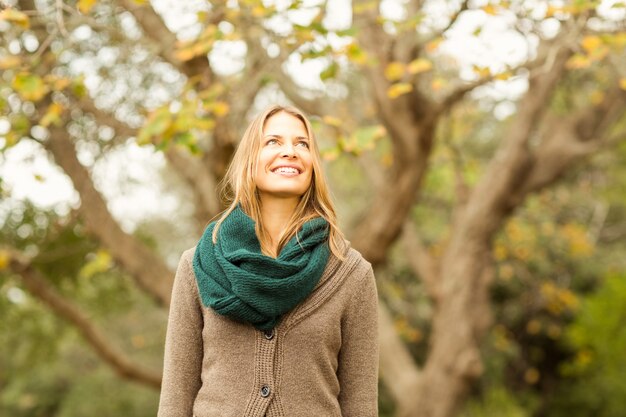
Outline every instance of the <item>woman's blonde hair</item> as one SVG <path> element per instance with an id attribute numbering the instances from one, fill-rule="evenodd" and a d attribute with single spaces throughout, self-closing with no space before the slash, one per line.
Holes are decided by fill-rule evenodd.
<path id="1" fill-rule="evenodd" d="M 317 143 L 310 122 L 298 108 L 275 105 L 270 107 L 256 117 L 247 128 L 221 183 L 221 191 L 229 205 L 218 219 L 212 234 L 213 243 L 217 242 L 218 231 L 221 224 L 228 215 L 240 204 L 244 212 L 256 222 L 255 230 L 260 242 L 262 252 L 276 257 L 285 245 L 298 231 L 305 222 L 320 216 L 329 222 L 329 244 L 331 252 L 340 259 L 343 259 L 343 235 L 338 227 L 335 209 L 331 199 L 331 194 L 326 180 L 322 172 L 321 159 Z M 270 236 L 262 223 L 260 199 L 257 190 L 255 178 L 265 123 L 271 117 L 282 112 L 289 114 L 297 118 L 303 122 L 310 140 L 310 150 L 312 158 L 313 172 L 310 186 L 302 196 L 285 230 L 279 240 L 277 252 L 273 253 Z"/>

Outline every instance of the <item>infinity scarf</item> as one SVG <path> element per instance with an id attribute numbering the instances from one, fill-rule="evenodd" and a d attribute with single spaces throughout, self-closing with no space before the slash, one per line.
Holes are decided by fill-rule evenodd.
<path id="1" fill-rule="evenodd" d="M 330 253 L 328 242 L 329 229 L 327 221 L 321 217 L 307 221 L 293 238 L 285 245 L 276 259 L 261 253 L 261 247 L 255 231 L 255 222 L 238 207 L 230 213 L 220 226 L 216 244 L 212 243 L 212 235 L 216 222 L 211 223 L 205 230 L 197 246 L 193 260 L 193 267 L 202 303 L 206 307 L 210 307 L 217 313 L 241 322 L 249 323 L 259 330 L 269 330 L 275 327 L 282 316 L 306 298 L 319 282 L 328 260 Z"/>

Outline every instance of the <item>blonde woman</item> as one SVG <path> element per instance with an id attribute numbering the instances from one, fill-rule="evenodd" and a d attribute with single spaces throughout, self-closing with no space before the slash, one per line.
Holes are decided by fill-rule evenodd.
<path id="1" fill-rule="evenodd" d="M 254 119 L 246 131 L 226 175 L 225 184 L 233 200 L 219 219 L 208 226 L 196 247 L 184 252 L 175 277 L 166 338 L 163 382 L 158 417 L 332 417 L 377 417 L 378 339 L 376 286 L 371 266 L 343 237 L 338 227 L 334 208 L 322 170 L 319 152 L 309 120 L 296 108 L 273 106 Z"/>

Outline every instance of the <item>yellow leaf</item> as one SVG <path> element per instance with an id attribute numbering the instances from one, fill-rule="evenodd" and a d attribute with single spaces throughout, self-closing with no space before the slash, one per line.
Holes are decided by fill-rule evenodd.
<path id="1" fill-rule="evenodd" d="M 0 271 L 5 269 L 8 267 L 10 260 L 9 252 L 5 250 L 0 250 Z"/>
<path id="2" fill-rule="evenodd" d="M 359 65 L 364 65 L 367 61 L 368 57 L 366 53 L 358 44 L 353 42 L 346 47 L 346 54 L 349 60 Z"/>
<path id="3" fill-rule="evenodd" d="M 0 59 L 0 69 L 3 70 L 14 68 L 20 65 L 21 61 L 20 57 L 12 55 L 10 55 L 10 56 Z"/>
<path id="4" fill-rule="evenodd" d="M 590 102 L 594 105 L 598 105 L 602 103 L 605 97 L 605 93 L 604 92 L 599 90 L 594 90 L 590 95 Z"/>
<path id="5" fill-rule="evenodd" d="M 626 78 L 621 78 L 619 81 L 619 85 L 621 89 L 626 90 Z"/>
<path id="6" fill-rule="evenodd" d="M 494 257 L 498 260 L 503 260 L 506 258 L 507 254 L 507 249 L 504 245 L 500 244 L 496 244 L 494 247 Z"/>
<path id="7" fill-rule="evenodd" d="M 405 72 L 405 65 L 400 62 L 391 62 L 386 66 L 384 73 L 386 78 L 390 81 L 396 81 L 402 78 Z"/>
<path id="8" fill-rule="evenodd" d="M 359 14 L 375 10 L 378 6 L 378 2 L 376 1 L 368 1 L 370 2 L 361 3 L 359 2 L 353 6 L 353 13 L 355 14 Z"/>
<path id="9" fill-rule="evenodd" d="M 79 0 L 77 5 L 80 12 L 84 14 L 88 14 L 96 3 L 98 1 L 96 0 Z"/>
<path id="10" fill-rule="evenodd" d="M 626 31 L 608 36 L 607 35 L 604 39 L 605 42 L 615 48 L 622 48 L 626 46 Z"/>
<path id="11" fill-rule="evenodd" d="M 529 384 L 535 384 L 539 381 L 540 377 L 540 375 L 539 371 L 535 368 L 530 368 L 525 372 L 524 376 L 524 380 Z"/>
<path id="12" fill-rule="evenodd" d="M 206 131 L 211 131 L 215 128 L 215 124 L 216 124 L 215 120 L 211 119 L 201 118 L 203 119 L 195 119 L 194 122 L 194 127 L 201 130 Z"/>
<path id="13" fill-rule="evenodd" d="M 53 81 L 52 86 L 52 88 L 57 91 L 63 90 L 64 89 L 71 84 L 71 80 L 66 78 L 57 78 Z"/>
<path id="14" fill-rule="evenodd" d="M 415 74 L 430 71 L 433 67 L 433 63 L 427 59 L 421 58 L 417 58 L 409 63 L 408 68 L 408 73 Z"/>
<path id="15" fill-rule="evenodd" d="M 41 126 L 47 127 L 52 124 L 58 125 L 61 121 L 60 115 L 62 114 L 63 108 L 60 104 L 56 103 L 52 103 L 48 108 L 45 114 L 39 122 Z"/>
<path id="16" fill-rule="evenodd" d="M 490 15 L 497 15 L 497 10 L 495 5 L 489 4 L 484 6 L 483 5 L 482 9 L 484 12 Z"/>
<path id="17" fill-rule="evenodd" d="M 540 321 L 536 319 L 533 319 L 528 322 L 526 326 L 526 330 L 528 334 L 534 335 L 538 334 L 541 330 L 542 326 Z"/>
<path id="18" fill-rule="evenodd" d="M 438 49 L 439 46 L 443 40 L 444 39 L 440 37 L 438 38 L 433 40 L 429 42 L 425 45 L 425 48 L 426 52 L 431 53 Z"/>
<path id="19" fill-rule="evenodd" d="M 34 174 L 34 179 L 38 182 L 42 183 L 46 180 L 45 179 L 42 175 L 38 174 Z"/>
<path id="20" fill-rule="evenodd" d="M 213 106 L 212 111 L 215 116 L 220 117 L 225 116 L 229 111 L 229 107 L 228 103 L 220 101 L 216 101 Z"/>
<path id="21" fill-rule="evenodd" d="M 512 74 L 510 71 L 505 71 L 495 75 L 494 78 L 497 80 L 508 80 L 510 77 L 511 79 Z"/>
<path id="22" fill-rule="evenodd" d="M 264 17 L 266 13 L 266 9 L 262 6 L 260 5 L 258 5 L 254 7 L 252 11 L 252 15 L 257 18 Z"/>
<path id="23" fill-rule="evenodd" d="M 491 74 L 489 67 L 480 67 L 476 65 L 473 66 L 473 71 L 482 78 L 490 76 Z"/>
<path id="24" fill-rule="evenodd" d="M 545 17 L 547 18 L 549 17 L 553 17 L 556 13 L 563 12 L 563 9 L 564 8 L 551 5 L 549 5 L 546 11 L 546 13 Z"/>
<path id="25" fill-rule="evenodd" d="M 448 82 L 444 79 L 440 77 L 438 77 L 433 80 L 431 84 L 431 89 L 432 87 L 433 91 L 440 91 L 447 83 Z"/>
<path id="26" fill-rule="evenodd" d="M 109 253 L 103 250 L 99 250 L 81 269 L 79 272 L 79 276 L 86 278 L 90 278 L 96 274 L 99 273 L 105 272 L 110 269 L 113 265 L 113 259 Z"/>
<path id="27" fill-rule="evenodd" d="M 566 63 L 566 68 L 571 69 L 582 69 L 587 68 L 592 64 L 591 60 L 587 56 L 580 54 L 576 54 L 570 57 Z"/>
<path id="28" fill-rule="evenodd" d="M 10 8 L 0 11 L 0 21 L 4 20 L 18 25 L 25 29 L 29 28 L 29 17 L 25 14 L 18 10 Z"/>
<path id="29" fill-rule="evenodd" d="M 604 44 L 600 37 L 596 36 L 585 36 L 581 42 L 582 47 L 588 52 L 592 52 Z"/>
<path id="30" fill-rule="evenodd" d="M 56 91 L 60 91 L 68 87 L 71 83 L 71 79 L 56 76 L 56 75 L 49 74 L 44 77 L 44 81 L 52 90 Z"/>
<path id="31" fill-rule="evenodd" d="M 593 251 L 593 244 L 590 242 L 586 232 L 580 225 L 572 224 L 566 224 L 561 228 L 561 232 L 569 244 L 569 252 L 575 257 L 586 257 L 591 255 Z"/>
<path id="32" fill-rule="evenodd" d="M 338 118 L 333 116 L 327 115 L 325 115 L 322 120 L 326 124 L 335 127 L 339 127 L 342 123 L 341 119 Z"/>
<path id="33" fill-rule="evenodd" d="M 192 47 L 187 47 L 185 48 L 179 49 L 174 52 L 176 58 L 182 61 L 187 61 L 191 59 L 196 55 L 195 52 Z"/>
<path id="34" fill-rule="evenodd" d="M 389 98 L 394 99 L 400 96 L 410 92 L 413 90 L 413 86 L 409 83 L 396 83 L 389 87 L 388 91 L 387 89 L 387 94 Z"/>

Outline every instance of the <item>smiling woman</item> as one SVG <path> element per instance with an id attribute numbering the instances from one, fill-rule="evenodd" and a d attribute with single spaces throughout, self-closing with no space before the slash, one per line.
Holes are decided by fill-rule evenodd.
<path id="1" fill-rule="evenodd" d="M 262 207 L 268 207 L 275 204 L 296 207 L 300 198 L 311 185 L 313 165 L 311 152 L 309 146 L 309 134 L 303 121 L 290 113 L 279 112 L 267 119 L 263 132 L 262 144 L 260 149 L 256 174 L 256 183 Z"/>
<path id="2" fill-rule="evenodd" d="M 335 211 L 323 173 L 317 144 L 308 119 L 298 109 L 273 106 L 254 119 L 245 132 L 226 175 L 224 186 L 231 199 L 230 205 L 216 222 L 210 223 L 196 247 L 184 252 L 176 274 L 169 316 L 159 417 L 297 416 L 377 416 L 378 340 L 376 284 L 371 266 L 343 237 L 337 226 Z"/>

